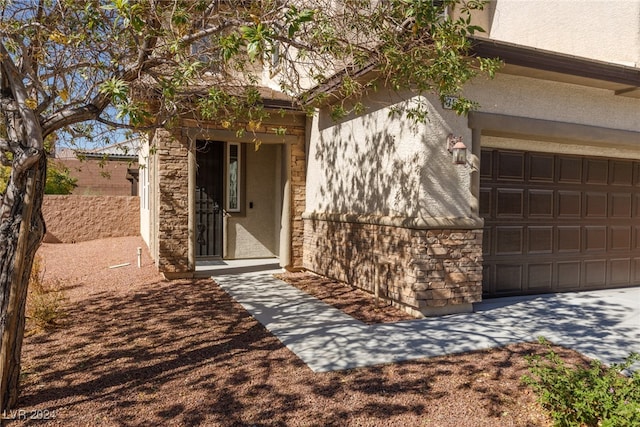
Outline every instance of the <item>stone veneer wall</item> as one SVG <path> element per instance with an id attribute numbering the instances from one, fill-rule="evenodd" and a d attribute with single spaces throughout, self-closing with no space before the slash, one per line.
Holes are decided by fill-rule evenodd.
<path id="1" fill-rule="evenodd" d="M 90 196 L 68 195 L 45 195 L 42 210 L 45 220 L 47 231 L 44 242 L 55 243 L 72 243 L 110 237 L 136 236 L 140 235 L 139 206 L 139 198 L 135 196 Z"/>
<path id="2" fill-rule="evenodd" d="M 314 219 L 305 219 L 304 250 L 304 267 L 315 272 L 350 284 L 373 293 L 377 282 L 381 297 L 415 316 L 428 316 L 470 311 L 472 303 L 480 301 L 482 296 L 482 229 L 414 229 L 387 225 Z"/>
<path id="3" fill-rule="evenodd" d="M 158 258 L 156 262 L 160 271 L 167 275 L 179 275 L 191 272 L 188 256 L 189 243 L 188 220 L 188 143 L 186 138 L 178 138 L 167 130 L 161 129 L 156 131 L 154 142 L 156 150 L 158 172 L 157 185 L 159 196 L 157 208 Z"/>
<path id="4" fill-rule="evenodd" d="M 291 195 L 292 201 L 291 205 L 292 213 L 291 238 L 291 267 L 295 268 L 299 268 L 303 266 L 304 236 L 304 222 L 302 218 L 306 205 L 306 164 L 305 143 L 302 137 L 301 141 L 291 146 Z"/>

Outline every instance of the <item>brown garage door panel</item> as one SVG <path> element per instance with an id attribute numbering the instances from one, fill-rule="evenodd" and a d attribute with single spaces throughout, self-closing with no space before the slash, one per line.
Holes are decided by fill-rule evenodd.
<path id="1" fill-rule="evenodd" d="M 627 286 L 632 283 L 631 274 L 633 270 L 634 264 L 633 266 L 634 261 L 630 258 L 624 258 L 620 259 L 611 259 L 609 262 L 608 275 L 609 273 L 609 281 L 612 285 L 623 286 Z"/>
<path id="2" fill-rule="evenodd" d="M 500 295 L 516 293 L 538 293 L 587 289 L 601 289 L 603 283 L 609 283 L 616 286 L 629 286 L 631 282 L 632 263 L 630 259 L 620 259 L 612 260 L 601 259 L 597 260 L 551 261 L 526 264 L 502 262 L 487 266 L 485 273 L 490 282 L 491 287 L 487 291 L 496 295 Z"/>
<path id="3" fill-rule="evenodd" d="M 484 292 L 487 297 L 496 296 L 629 286 L 640 284 L 640 169 L 640 162 L 626 160 L 490 149 L 483 149 L 481 156 L 480 212 L 485 219 L 484 242 Z"/>
<path id="4" fill-rule="evenodd" d="M 553 277 L 553 262 L 545 262 L 547 263 L 529 264 L 527 267 L 527 273 L 526 280 L 528 291 L 548 292 L 552 289 Z"/>

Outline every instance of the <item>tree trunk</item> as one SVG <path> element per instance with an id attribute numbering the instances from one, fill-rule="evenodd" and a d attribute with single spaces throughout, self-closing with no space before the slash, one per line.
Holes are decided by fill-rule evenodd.
<path id="1" fill-rule="evenodd" d="M 25 306 L 30 275 L 35 255 L 45 233 L 45 226 L 41 210 L 46 176 L 46 156 L 40 151 L 38 160 L 30 168 L 18 174 L 14 168 L 0 207 L 0 345 L 0 411 L 4 411 L 14 406 L 18 399 L 21 350 L 25 326 Z"/>

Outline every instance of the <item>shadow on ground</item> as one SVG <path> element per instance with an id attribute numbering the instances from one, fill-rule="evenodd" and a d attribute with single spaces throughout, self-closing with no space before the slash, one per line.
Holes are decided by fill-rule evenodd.
<path id="1" fill-rule="evenodd" d="M 153 425 L 222 426 L 255 425 L 385 425 L 493 426 L 497 423 L 513 425 L 545 425 L 531 395 L 521 385 L 519 379 L 525 370 L 523 355 L 540 349 L 533 345 L 512 346 L 505 349 L 329 373 L 314 373 L 212 281 L 204 280 L 160 282 L 134 288 L 125 293 L 100 292 L 71 303 L 67 328 L 26 338 L 24 349 L 24 386 L 18 407 L 27 412 L 45 409 L 56 415 L 50 421 L 15 422 L 11 424 L 42 425 L 103 425 L 126 426 Z"/>
<path id="2" fill-rule="evenodd" d="M 556 344 L 570 348 L 608 364 L 622 362 L 631 351 L 640 352 L 640 288 L 546 295 L 489 301 L 478 305 L 475 312 L 471 313 L 382 324 L 366 325 L 282 282 L 265 273 L 221 276 L 216 279 L 222 287 L 316 372 L 339 370 L 481 350 L 519 343 L 533 342 L 542 336 Z"/>

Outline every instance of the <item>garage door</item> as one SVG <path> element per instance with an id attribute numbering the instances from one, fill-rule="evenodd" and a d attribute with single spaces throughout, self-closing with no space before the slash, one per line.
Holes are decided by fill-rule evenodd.
<path id="1" fill-rule="evenodd" d="M 481 156 L 480 212 L 485 219 L 483 291 L 486 297 L 622 287 L 640 284 L 640 162 L 627 160 L 488 149 L 483 149 Z"/>

